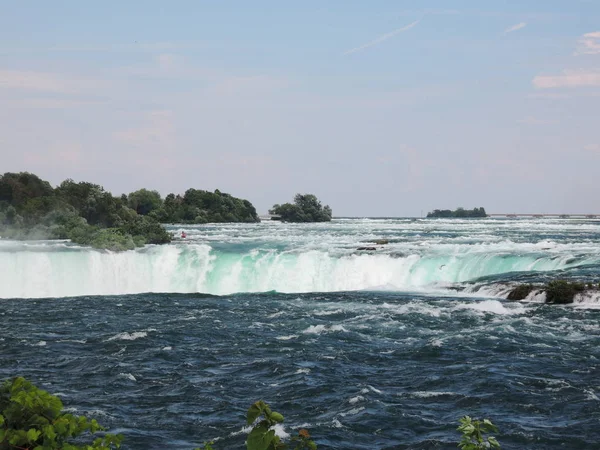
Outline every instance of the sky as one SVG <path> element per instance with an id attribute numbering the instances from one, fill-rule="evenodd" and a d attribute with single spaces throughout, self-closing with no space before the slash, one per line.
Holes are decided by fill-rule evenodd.
<path id="1" fill-rule="evenodd" d="M 100 184 L 116 195 L 142 188 L 182 194 L 188 188 L 219 190 L 250 200 L 261 214 L 274 204 L 291 201 L 295 193 L 312 193 L 333 209 L 334 216 L 418 216 L 434 209 L 485 207 L 488 213 L 600 213 L 600 0 L 412 1 L 390 0 L 218 1 L 66 1 L 0 0 L 0 172 L 30 171 L 56 185 L 66 178 Z"/>

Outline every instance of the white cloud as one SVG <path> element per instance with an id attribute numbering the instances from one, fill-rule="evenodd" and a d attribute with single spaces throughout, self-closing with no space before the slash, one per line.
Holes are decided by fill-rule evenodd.
<path id="1" fill-rule="evenodd" d="M 532 82 L 534 87 L 538 89 L 569 88 L 590 87 L 596 87 L 600 86 L 600 70 L 585 70 L 565 70 L 561 75 L 536 76 Z"/>
<path id="2" fill-rule="evenodd" d="M 526 27 L 527 23 L 523 22 L 518 23 L 508 28 L 504 31 L 505 35 L 506 33 L 510 33 L 516 31 L 517 31 Z"/>
<path id="3" fill-rule="evenodd" d="M 419 20 L 411 23 L 403 27 L 393 31 L 380 36 L 373 40 L 363 45 L 354 48 L 344 52 L 344 55 L 348 55 L 365 49 L 385 41 L 389 39 L 402 32 L 407 31 L 417 25 L 421 21 Z"/>
<path id="4" fill-rule="evenodd" d="M 579 46 L 576 52 L 577 55 L 585 54 L 590 55 L 596 54 L 600 54 L 600 31 L 585 33 L 579 41 Z"/>

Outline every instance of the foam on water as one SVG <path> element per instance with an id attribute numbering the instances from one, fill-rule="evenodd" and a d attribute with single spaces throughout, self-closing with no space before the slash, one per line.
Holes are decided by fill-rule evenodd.
<path id="1" fill-rule="evenodd" d="M 293 293 L 369 290 L 422 291 L 443 291 L 454 284 L 502 274 L 556 271 L 600 263 L 600 221 L 503 221 L 490 219 L 478 221 L 337 220 L 329 224 L 287 224 L 266 222 L 261 224 L 228 224 L 185 227 L 189 237 L 187 241 L 118 253 L 95 250 L 71 245 L 64 241 L 45 241 L 23 242 L 0 240 L 0 298 L 28 298 L 131 294 L 147 292 L 202 293 L 221 295 L 244 292 L 276 292 Z M 376 246 L 376 252 L 357 251 L 361 246 Z M 372 242 L 382 238 L 389 240 L 387 245 L 377 245 Z M 481 292 L 485 295 L 501 296 L 499 292 Z M 175 232 L 183 227 L 170 227 Z"/>
<path id="2" fill-rule="evenodd" d="M 485 300 L 485 301 L 461 304 L 456 306 L 457 309 L 468 309 L 484 313 L 491 313 L 501 315 L 509 315 L 522 314 L 526 312 L 526 308 L 522 304 L 518 303 L 511 304 L 507 307 L 510 304 L 504 304 L 497 300 Z"/>
<path id="3" fill-rule="evenodd" d="M 147 332 L 135 332 L 131 333 L 123 332 L 109 338 L 108 341 L 119 340 L 134 340 L 142 338 L 147 336 Z"/>

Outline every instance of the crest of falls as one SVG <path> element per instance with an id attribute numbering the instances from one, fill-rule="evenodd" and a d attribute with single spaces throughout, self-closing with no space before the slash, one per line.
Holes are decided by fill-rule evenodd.
<path id="1" fill-rule="evenodd" d="M 505 282 L 517 281 L 523 274 L 541 274 L 596 266 L 600 261 L 600 222 L 571 220 L 388 220 L 346 219 L 324 224 L 301 225 L 266 222 L 259 224 L 227 224 L 196 226 L 169 226 L 169 230 L 179 235 L 184 229 L 189 237 L 171 244 L 118 253 L 79 247 L 63 241 L 0 241 L 0 298 L 29 298 L 124 294 L 156 292 L 225 294 L 274 291 L 289 293 L 376 290 L 440 292 L 458 283 L 469 283 L 489 276 Z M 363 246 L 375 247 L 374 251 L 358 251 Z M 386 245 L 375 244 L 378 239 L 388 240 Z"/>

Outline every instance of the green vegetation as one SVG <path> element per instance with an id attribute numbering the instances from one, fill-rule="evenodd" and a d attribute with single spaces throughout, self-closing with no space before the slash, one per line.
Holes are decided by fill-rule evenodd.
<path id="1" fill-rule="evenodd" d="M 4 382 L 0 388 L 0 450 L 18 449 L 23 450 L 105 450 L 116 449 L 120 447 L 122 436 L 106 434 L 93 440 L 91 443 L 83 444 L 83 436 L 105 430 L 94 420 L 90 420 L 83 416 L 77 416 L 63 413 L 63 405 L 60 399 L 36 387 L 22 377 L 18 377 L 11 380 Z"/>
<path id="2" fill-rule="evenodd" d="M 280 413 L 272 411 L 268 405 L 262 401 L 257 401 L 249 409 L 247 413 L 247 425 L 254 425 L 247 438 L 247 450 L 282 450 L 287 449 L 290 447 L 283 443 L 279 437 L 275 435 L 274 426 L 284 421 L 284 417 Z M 296 443 L 294 450 L 316 450 L 317 446 L 314 441 L 310 440 L 310 436 L 307 430 L 301 428 L 297 437 L 292 438 Z M 263 420 L 258 420 L 261 416 Z"/>
<path id="3" fill-rule="evenodd" d="M 316 196 L 311 194 L 296 194 L 294 198 L 294 204 L 286 203 L 281 205 L 277 204 L 268 212 L 273 215 L 279 216 L 282 221 L 291 222 L 322 222 L 331 221 L 332 217 L 332 210 L 328 205 L 323 206 Z"/>
<path id="4" fill-rule="evenodd" d="M 105 429 L 94 419 L 64 413 L 61 399 L 38 388 L 21 376 L 4 382 L 0 387 L 0 450 L 111 450 L 120 448 L 124 436 L 104 433 Z M 271 410 L 268 404 L 260 400 L 251 405 L 247 412 L 246 418 L 247 424 L 253 426 L 246 440 L 246 450 L 286 450 L 292 448 L 275 435 L 274 427 L 284 422 L 284 417 L 279 413 Z M 458 429 L 463 435 L 458 447 L 465 450 L 500 449 L 499 445 L 495 438 L 484 436 L 490 432 L 498 432 L 497 428 L 487 419 L 480 421 L 466 416 L 461 419 Z M 291 439 L 294 450 L 316 450 L 317 446 L 306 429 L 300 429 L 297 436 Z M 83 443 L 86 434 L 93 435 L 101 431 L 101 436 L 96 438 L 90 443 Z M 214 450 L 212 441 L 195 450 Z"/>
<path id="5" fill-rule="evenodd" d="M 487 437 L 486 434 L 493 432 L 498 432 L 497 428 L 492 422 L 487 419 L 481 420 L 472 420 L 470 416 L 465 416 L 459 420 L 461 425 L 457 428 L 462 434 L 462 439 L 457 446 L 463 450 L 474 450 L 497 449 L 501 448 L 497 440 L 492 436 Z"/>
<path id="6" fill-rule="evenodd" d="M 530 284 L 520 284 L 513 289 L 508 295 L 507 299 L 516 301 L 525 299 L 534 289 L 534 286 Z"/>
<path id="7" fill-rule="evenodd" d="M 68 179 L 55 188 L 34 174 L 23 172 L 19 173 L 6 173 L 0 176 L 0 236 L 14 239 L 68 239 L 78 244 L 117 251 L 129 250 L 149 244 L 163 244 L 172 241 L 170 236 L 160 223 L 259 222 L 255 209 L 250 202 L 217 191 L 213 193 L 189 188 L 183 197 L 170 194 L 163 200 L 158 192 L 143 189 L 116 198 L 101 186 L 86 182 L 78 182 Z"/>
<path id="8" fill-rule="evenodd" d="M 571 282 L 564 280 L 552 280 L 546 284 L 545 288 L 546 296 L 546 303 L 561 304 L 568 304 L 573 303 L 575 295 L 579 292 L 583 292 L 585 289 L 585 284 L 577 282 Z"/>
<path id="9" fill-rule="evenodd" d="M 255 208 L 249 201 L 237 198 L 217 190 L 213 193 L 204 190 L 188 189 L 183 196 L 171 194 L 166 196 L 161 206 L 152 210 L 148 215 L 163 223 L 190 223 L 197 224 L 227 222 L 240 222 L 251 223 L 260 221 Z"/>
<path id="10" fill-rule="evenodd" d="M 546 292 L 546 303 L 557 304 L 568 304 L 573 303 L 575 295 L 584 291 L 600 289 L 600 284 L 596 285 L 591 282 L 587 283 L 564 280 L 550 280 L 546 285 L 542 285 L 535 286 L 531 284 L 521 284 L 514 287 L 507 296 L 507 300 L 524 300 L 534 289 Z"/>
<path id="11" fill-rule="evenodd" d="M 429 218 L 476 218 L 487 217 L 487 213 L 483 207 L 475 208 L 471 210 L 467 210 L 461 207 L 460 207 L 453 211 L 451 210 L 439 210 L 437 209 L 432 212 L 429 212 L 426 217 Z"/>

